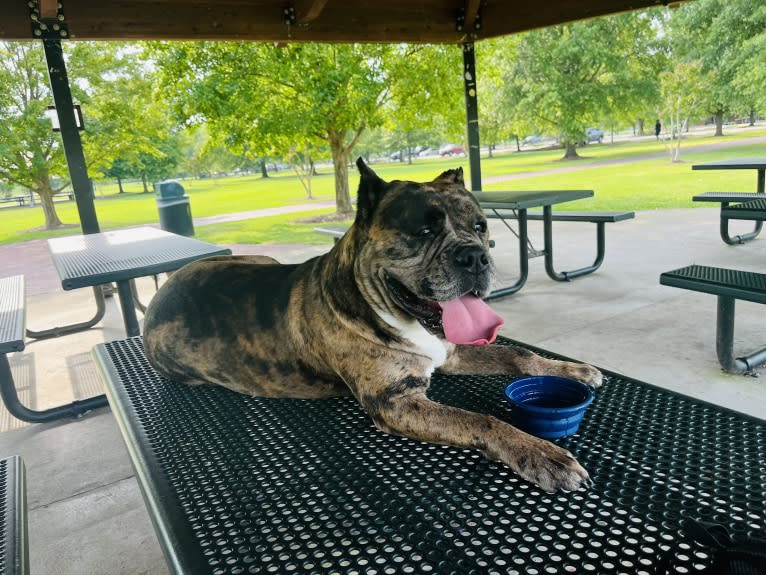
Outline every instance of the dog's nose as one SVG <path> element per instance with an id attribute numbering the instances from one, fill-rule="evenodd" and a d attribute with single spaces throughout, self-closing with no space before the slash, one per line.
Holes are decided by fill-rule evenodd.
<path id="1" fill-rule="evenodd" d="M 482 247 L 476 246 L 465 246 L 456 250 L 454 257 L 455 264 L 460 268 L 473 273 L 477 274 L 485 270 L 489 265 L 489 259 Z"/>

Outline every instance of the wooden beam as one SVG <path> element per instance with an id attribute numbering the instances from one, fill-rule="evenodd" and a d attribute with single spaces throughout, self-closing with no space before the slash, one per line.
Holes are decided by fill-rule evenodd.
<path id="1" fill-rule="evenodd" d="M 476 32 L 478 32 L 474 29 L 481 4 L 481 0 L 466 0 L 465 11 L 465 18 L 464 31 L 469 34 Z"/>
<path id="2" fill-rule="evenodd" d="M 40 12 L 40 18 L 45 19 L 56 19 L 58 12 L 58 0 L 39 0 Z"/>
<path id="3" fill-rule="evenodd" d="M 294 7 L 296 15 L 296 20 L 298 25 L 305 25 L 310 23 L 319 17 L 326 5 L 328 0 L 296 0 L 294 3 Z"/>
<path id="4" fill-rule="evenodd" d="M 74 40 L 129 39 L 252 40 L 281 42 L 410 42 L 461 43 L 469 33 L 478 40 L 611 13 L 662 5 L 676 0 L 542 0 L 536 3 L 519 0 L 317 0 L 296 0 L 295 26 L 286 25 L 284 8 L 289 0 L 58 0 L 63 2 L 70 38 Z M 25 0 L 0 0 L 0 40 L 31 39 L 29 9 Z M 456 30 L 456 9 L 460 5 L 465 11 L 463 31 Z M 55 9 L 55 0 L 40 0 L 48 12 Z M 481 17 L 481 29 L 475 30 L 476 17 Z"/>

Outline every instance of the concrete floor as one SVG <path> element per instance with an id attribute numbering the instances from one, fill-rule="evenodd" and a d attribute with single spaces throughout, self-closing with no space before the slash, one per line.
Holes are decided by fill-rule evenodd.
<path id="1" fill-rule="evenodd" d="M 766 418 L 766 383 L 763 378 L 728 375 L 720 370 L 715 353 L 715 297 L 658 285 L 659 273 L 694 263 L 765 272 L 766 237 L 741 246 L 727 246 L 718 238 L 718 210 L 710 208 L 640 212 L 635 220 L 607 225 L 607 257 L 600 271 L 568 283 L 553 282 L 545 275 L 542 258 L 531 260 L 528 284 L 517 294 L 491 304 L 507 321 L 503 334 L 595 365 L 742 412 Z M 0 406 L 0 456 L 20 453 L 27 465 L 31 573 L 70 575 L 164 574 L 168 572 L 140 494 L 127 453 L 109 408 L 105 408 L 74 421 L 29 425 L 16 421 Z M 45 341 L 28 341 L 26 351 L 9 356 L 21 400 L 36 410 L 101 392 L 101 381 L 89 352 L 95 343 L 124 337 L 117 302 L 109 298 L 105 319 L 93 330 Z M 0 247 L 3 275 L 24 273 L 27 279 L 27 325 L 33 331 L 83 320 L 95 311 L 91 290 L 61 291 L 43 241 Z M 556 268 L 562 270 L 589 264 L 595 255 L 595 226 L 559 222 L 555 229 Z M 737 302 L 736 351 L 746 353 L 766 344 L 765 309 L 760 305 Z M 497 222 L 491 222 L 500 284 L 513 283 L 517 271 L 515 238 Z M 290 246 L 233 246 L 234 253 L 264 253 L 289 263 L 323 252 L 325 248 Z M 147 302 L 155 290 L 151 278 L 138 281 L 142 301 Z M 531 239 L 538 249 L 542 243 L 541 223 L 531 222 Z M 735 232 L 750 230 L 750 222 L 735 222 Z"/>

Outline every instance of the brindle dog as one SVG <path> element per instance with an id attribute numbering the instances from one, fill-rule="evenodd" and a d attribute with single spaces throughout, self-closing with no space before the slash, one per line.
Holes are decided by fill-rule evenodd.
<path id="1" fill-rule="evenodd" d="M 193 263 L 173 274 L 152 300 L 145 317 L 144 344 L 149 363 L 169 379 L 190 384 L 213 383 L 253 396 L 308 398 L 353 395 L 380 430 L 420 440 L 478 449 L 487 457 L 505 463 L 518 474 L 547 491 L 572 490 L 591 484 L 587 473 L 567 451 L 547 441 L 533 437 L 496 418 L 436 403 L 425 396 L 433 370 L 451 374 L 552 374 L 574 378 L 597 388 L 603 380 L 600 371 L 588 365 L 545 359 L 529 351 L 511 346 L 465 344 L 491 342 L 500 324 L 480 298 L 488 294 L 492 273 L 486 220 L 475 198 L 466 190 L 461 169 L 446 171 L 430 182 L 383 181 L 360 159 L 357 163 L 361 175 L 355 223 L 329 253 L 298 265 L 282 265 L 271 258 L 255 256 L 213 257 Z"/>

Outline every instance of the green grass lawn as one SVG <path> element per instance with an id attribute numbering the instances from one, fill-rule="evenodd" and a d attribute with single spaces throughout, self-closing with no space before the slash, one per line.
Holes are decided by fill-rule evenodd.
<path id="1" fill-rule="evenodd" d="M 484 190 L 593 189 L 595 197 L 571 204 L 571 210 L 644 210 L 698 206 L 690 200 L 693 195 L 705 191 L 755 191 L 755 174 L 750 171 L 692 171 L 690 164 L 727 158 L 766 156 L 766 145 L 736 144 L 742 138 L 766 135 L 766 130 L 753 128 L 720 138 L 693 136 L 682 144 L 681 163 L 670 163 L 663 144 L 655 141 L 625 142 L 589 146 L 580 150 L 582 160 L 562 162 L 560 149 L 502 153 L 492 158 L 482 158 L 482 178 Z M 183 181 L 194 217 L 207 216 L 281 206 L 334 200 L 334 183 L 331 168 L 325 166 L 313 180 L 313 200 L 308 200 L 297 178 L 289 172 L 278 173 L 268 179 L 252 176 Z M 315 244 L 327 243 L 328 239 L 312 232 L 316 224 L 299 222 L 301 218 L 334 211 L 318 206 L 312 211 L 196 227 L 197 237 L 216 243 L 292 243 Z M 143 194 L 141 184 L 128 184 L 124 194 L 118 194 L 116 184 L 96 184 L 96 212 L 102 230 L 159 222 L 154 193 Z M 40 230 L 44 222 L 41 207 L 18 207 L 7 202 L 0 210 L 0 244 L 79 233 L 79 225 L 51 231 Z M 463 166 L 469 183 L 470 177 L 467 158 L 417 160 L 411 165 L 404 163 L 377 164 L 372 166 L 382 178 L 428 181 L 446 169 Z M 56 202 L 56 209 L 62 221 L 68 224 L 78 224 L 75 202 Z M 727 143 L 727 147 L 706 151 L 694 151 L 693 146 Z M 350 181 L 353 193 L 357 184 L 356 174 L 352 169 Z M 503 177 L 511 178 L 506 181 L 492 181 Z"/>

